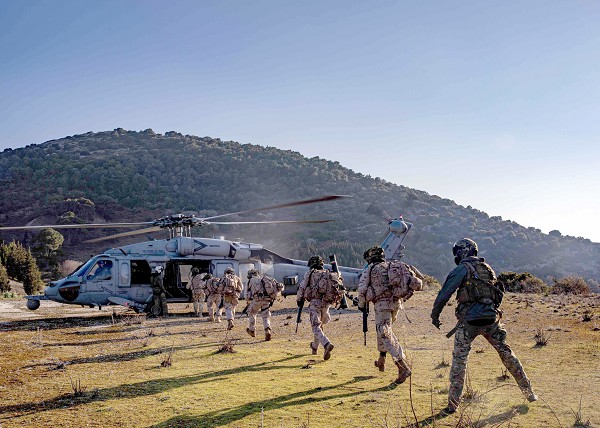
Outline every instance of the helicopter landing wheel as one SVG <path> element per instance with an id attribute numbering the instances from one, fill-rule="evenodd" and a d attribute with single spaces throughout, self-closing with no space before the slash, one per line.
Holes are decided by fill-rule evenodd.
<path id="1" fill-rule="evenodd" d="M 149 303 L 146 310 L 150 316 L 158 317 L 162 315 L 162 307 L 161 309 L 160 305 L 156 305 L 152 303 Z"/>

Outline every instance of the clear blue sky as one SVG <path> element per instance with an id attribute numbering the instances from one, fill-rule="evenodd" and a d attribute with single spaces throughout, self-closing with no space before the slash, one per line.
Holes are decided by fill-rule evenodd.
<path id="1" fill-rule="evenodd" d="M 432 193 L 529 226 L 600 240 L 600 3 L 596 1 L 382 1 L 125 1 L 68 1 L 0 0 L 0 148 L 14 148 L 80 133 L 115 129 L 170 131 L 296 150 L 305 155 L 336 160 L 353 170 Z"/>

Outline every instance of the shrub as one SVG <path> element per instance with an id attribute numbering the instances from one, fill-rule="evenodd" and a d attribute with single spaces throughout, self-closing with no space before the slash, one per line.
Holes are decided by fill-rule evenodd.
<path id="1" fill-rule="evenodd" d="M 513 272 L 502 272 L 498 277 L 498 282 L 503 285 L 505 290 L 510 292 L 525 293 L 543 293 L 547 291 L 548 287 L 541 279 L 528 272 L 517 273 Z"/>
<path id="2" fill-rule="evenodd" d="M 438 291 L 441 289 L 441 285 L 439 281 L 434 277 L 426 274 L 424 274 L 423 285 L 423 290 L 427 290 Z"/>
<path id="3" fill-rule="evenodd" d="M 6 268 L 0 263 L 0 292 L 4 293 L 5 292 L 10 292 L 11 290 L 9 279 Z"/>
<path id="4" fill-rule="evenodd" d="M 590 287 L 582 277 L 570 276 L 558 280 L 554 279 L 554 284 L 552 288 L 552 294 L 573 294 L 577 295 L 590 293 Z"/>

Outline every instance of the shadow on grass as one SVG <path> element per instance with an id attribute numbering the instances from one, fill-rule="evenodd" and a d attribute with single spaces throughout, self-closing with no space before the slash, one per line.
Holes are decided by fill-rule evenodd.
<path id="1" fill-rule="evenodd" d="M 293 406 L 300 406 L 315 402 L 321 402 L 373 393 L 394 390 L 398 385 L 392 384 L 368 390 L 358 390 L 354 387 L 351 392 L 338 393 L 322 396 L 320 394 L 345 388 L 362 381 L 370 380 L 374 376 L 357 376 L 351 380 L 331 386 L 318 387 L 273 398 L 246 404 L 231 408 L 209 412 L 198 416 L 180 415 L 150 427 L 151 428 L 186 427 L 210 428 L 228 425 L 254 414 L 260 414 L 262 410 L 267 411 Z M 333 422 L 332 426 L 340 426 Z"/>
<path id="2" fill-rule="evenodd" d="M 19 416 L 63 408 L 69 408 L 94 402 L 100 402 L 117 398 L 133 398 L 152 395 L 189 385 L 212 382 L 225 379 L 230 375 L 247 372 L 268 371 L 293 368 L 294 366 L 284 365 L 276 365 L 306 356 L 298 354 L 289 356 L 275 361 L 267 361 L 255 364 L 193 375 L 147 381 L 130 384 L 124 384 L 113 387 L 95 389 L 76 398 L 71 394 L 64 394 L 42 402 L 38 401 L 20 404 L 0 406 L 0 421 L 9 419 Z M 299 369 L 301 364 L 294 367 Z"/>
<path id="3" fill-rule="evenodd" d="M 474 410 L 472 405 L 470 405 L 457 414 L 459 419 L 463 421 L 463 424 L 458 423 L 457 426 L 478 426 L 476 427 L 491 426 L 498 427 L 509 421 L 518 414 L 527 414 L 529 410 L 528 405 L 524 404 L 522 405 L 514 406 L 508 410 L 502 413 L 490 416 L 484 419 L 472 416 Z M 450 415 L 440 412 L 435 415 L 430 416 L 415 423 L 407 425 L 406 428 L 419 428 L 436 425 L 436 422 Z"/>

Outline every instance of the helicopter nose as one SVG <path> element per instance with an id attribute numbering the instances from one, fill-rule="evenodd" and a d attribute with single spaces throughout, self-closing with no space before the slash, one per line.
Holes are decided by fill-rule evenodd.
<path id="1" fill-rule="evenodd" d="M 57 285 L 53 283 L 49 283 L 46 287 L 44 291 L 44 295 L 50 299 L 53 297 L 57 296 L 58 292 L 58 287 Z"/>

